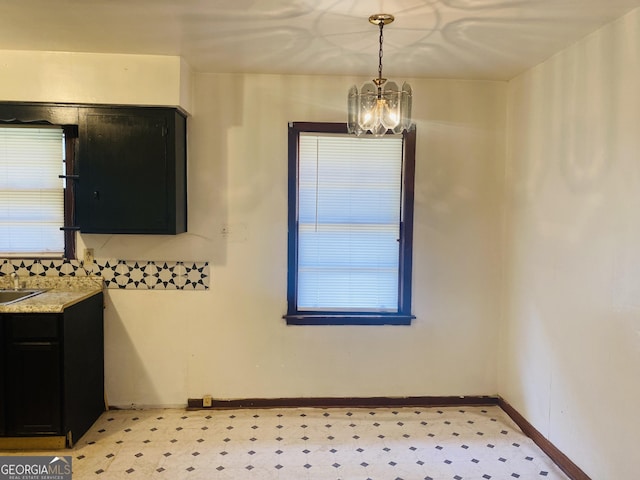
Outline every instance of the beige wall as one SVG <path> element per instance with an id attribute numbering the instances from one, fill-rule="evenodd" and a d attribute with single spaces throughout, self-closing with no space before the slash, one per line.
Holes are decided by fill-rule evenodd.
<path id="1" fill-rule="evenodd" d="M 635 450 L 640 443 L 640 417 L 637 410 L 640 400 L 640 220 L 640 101 L 640 10 L 636 10 L 509 83 L 507 197 L 505 322 L 499 393 L 594 479 L 636 478 L 639 472 Z"/>
<path id="2" fill-rule="evenodd" d="M 0 50 L 0 101 L 64 102 L 180 106 L 186 110 L 190 109 L 190 98 L 184 86 L 189 84 L 189 67 L 178 57 L 170 56 L 98 54 L 69 52 L 45 52 Z"/>
<path id="3" fill-rule="evenodd" d="M 353 78 L 199 74 L 194 76 L 194 109 L 189 121 L 189 233 L 176 237 L 82 237 L 96 249 L 96 256 L 125 258 L 158 257 L 185 258 L 211 261 L 211 290 L 206 292 L 148 292 L 108 291 L 110 305 L 107 314 L 107 374 L 110 397 L 115 404 L 175 404 L 208 393 L 221 398 L 266 397 L 496 394 L 497 316 L 499 312 L 499 226 L 500 174 L 502 170 L 506 84 L 493 82 L 413 81 L 416 96 L 415 115 L 418 123 L 413 310 L 417 318 L 411 327 L 287 327 L 281 317 L 286 311 L 287 178 L 287 122 L 292 121 L 344 121 L 346 92 Z M 226 239 L 220 232 L 227 225 L 231 233 Z"/>
<path id="4" fill-rule="evenodd" d="M 287 327 L 281 317 L 286 311 L 287 171 L 287 123 L 291 121 L 345 121 L 346 93 L 354 78 L 195 74 L 177 57 L 20 52 L 0 52 L 2 100 L 84 102 L 181 105 L 190 111 L 188 138 L 189 233 L 177 236 L 81 235 L 79 248 L 93 247 L 97 258 L 210 261 L 211 289 L 205 292 L 108 290 L 105 333 L 107 394 L 111 405 L 183 405 L 188 398 L 210 394 L 219 398 L 256 397 L 454 395 L 492 395 L 497 393 L 497 318 L 500 311 L 500 203 L 504 153 L 506 82 L 413 80 L 415 116 L 418 130 L 414 255 L 414 325 L 407 327 Z M 222 236 L 223 227 L 232 233 Z"/>

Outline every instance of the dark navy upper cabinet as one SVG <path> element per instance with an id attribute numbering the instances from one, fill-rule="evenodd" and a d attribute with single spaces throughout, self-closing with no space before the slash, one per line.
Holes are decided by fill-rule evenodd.
<path id="1" fill-rule="evenodd" d="M 76 197 L 77 223 L 82 233 L 155 234 L 177 234 L 187 231 L 186 152 L 186 118 L 178 109 L 163 107 L 80 107 L 78 114 L 78 166 L 79 178 Z"/>

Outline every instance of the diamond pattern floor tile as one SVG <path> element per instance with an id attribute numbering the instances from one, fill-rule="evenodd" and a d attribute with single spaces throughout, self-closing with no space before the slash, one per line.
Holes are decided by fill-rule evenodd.
<path id="1" fill-rule="evenodd" d="M 186 411 L 178 409 L 117 410 L 104 413 L 91 429 L 68 453 L 73 456 L 73 480 L 96 479 L 169 479 L 350 480 L 480 480 L 543 479 L 564 480 L 568 479 L 511 420 L 500 407 L 483 407 L 346 409 L 342 408 L 260 409 L 209 411 Z M 50 455 L 56 452 L 9 452 L 16 455 Z"/>

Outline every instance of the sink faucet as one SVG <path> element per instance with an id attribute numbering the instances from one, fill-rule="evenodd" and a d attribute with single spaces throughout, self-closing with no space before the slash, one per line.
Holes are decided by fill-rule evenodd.
<path id="1" fill-rule="evenodd" d="M 19 276 L 16 272 L 12 272 L 11 275 L 10 275 L 13 282 L 13 286 L 15 290 L 19 290 L 20 286 L 20 281 Z"/>

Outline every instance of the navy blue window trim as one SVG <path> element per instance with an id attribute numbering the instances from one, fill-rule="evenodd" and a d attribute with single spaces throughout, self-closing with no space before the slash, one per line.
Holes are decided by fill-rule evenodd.
<path id="1" fill-rule="evenodd" d="M 316 133 L 347 134 L 347 125 L 342 123 L 325 123 L 295 122 L 289 124 L 288 133 L 288 261 L 287 312 L 283 317 L 288 325 L 410 325 L 414 317 L 411 312 L 413 229 L 416 133 L 415 127 L 403 134 L 402 191 L 400 208 L 402 213 L 400 227 L 398 270 L 398 305 L 397 312 L 369 311 L 363 312 L 323 310 L 319 311 L 299 310 L 297 305 L 298 239 L 298 153 L 300 133 Z"/>

